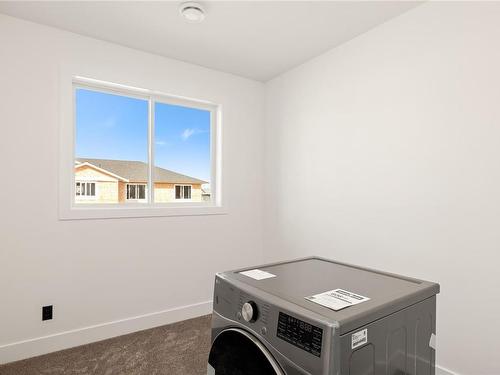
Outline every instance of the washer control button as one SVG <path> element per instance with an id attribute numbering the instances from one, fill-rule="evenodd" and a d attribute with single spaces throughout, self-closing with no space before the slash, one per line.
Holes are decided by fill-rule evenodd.
<path id="1" fill-rule="evenodd" d="M 243 317 L 243 319 L 247 322 L 254 322 L 257 318 L 258 313 L 257 310 L 257 306 L 254 301 L 250 301 L 243 304 L 241 313 Z"/>

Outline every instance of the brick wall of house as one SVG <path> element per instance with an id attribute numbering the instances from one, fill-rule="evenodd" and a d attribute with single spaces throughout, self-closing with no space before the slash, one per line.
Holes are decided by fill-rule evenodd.
<path id="1" fill-rule="evenodd" d="M 119 203 L 125 203 L 126 201 L 126 196 L 127 192 L 126 187 L 126 183 L 122 181 L 119 181 L 118 186 L 118 199 Z"/>

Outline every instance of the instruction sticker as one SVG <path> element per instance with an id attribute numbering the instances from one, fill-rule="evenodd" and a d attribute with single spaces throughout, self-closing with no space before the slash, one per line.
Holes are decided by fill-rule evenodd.
<path id="1" fill-rule="evenodd" d="M 370 298 L 359 295 L 342 289 L 333 290 L 311 296 L 305 298 L 310 301 L 331 309 L 335 311 L 338 311 L 347 307 L 351 306 L 370 300 Z"/>
<path id="2" fill-rule="evenodd" d="M 257 269 L 253 269 L 253 270 L 244 271 L 239 273 L 241 274 L 256 280 L 262 280 L 275 277 L 277 276 L 268 272 Z"/>
<path id="3" fill-rule="evenodd" d="M 435 350 L 436 350 L 436 336 L 433 332 L 430 337 L 429 343 L 429 347 L 430 347 Z"/>
<path id="4" fill-rule="evenodd" d="M 354 349 L 367 343 L 368 341 L 368 334 L 367 329 L 363 329 L 365 330 L 362 330 L 352 334 L 351 338 L 352 344 L 352 349 Z"/>

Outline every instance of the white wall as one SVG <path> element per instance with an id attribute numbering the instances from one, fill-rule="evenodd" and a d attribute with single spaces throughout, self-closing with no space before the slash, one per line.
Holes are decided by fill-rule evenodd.
<path id="1" fill-rule="evenodd" d="M 500 228 L 500 146 L 500 70 L 500 3 L 427 3 L 268 83 L 266 93 L 266 148 L 262 144 L 262 84 L 0 15 L 0 153 L 3 179 L 0 218 L 0 362 L 10 360 L 208 312 L 214 272 L 263 261 L 262 217 L 266 225 L 264 240 L 266 261 L 315 254 L 440 282 L 443 289 L 438 301 L 438 364 L 465 375 L 491 375 L 500 373 L 496 355 L 500 330 L 495 323 L 500 306 L 497 296 L 500 279 L 497 272 Z M 127 77 L 131 85 L 154 86 L 167 92 L 219 102 L 224 106 L 225 181 L 230 214 L 214 216 L 74 221 L 59 221 L 57 214 L 59 69 L 62 63 L 84 62 Z M 55 305 L 55 320 L 41 324 L 40 307 L 48 302 Z M 259 203 L 263 190 L 267 193 L 264 213 Z"/>
<path id="2" fill-rule="evenodd" d="M 267 86 L 266 179 L 266 221 L 265 246 L 269 260 L 314 254 L 439 282 L 443 288 L 438 300 L 438 363 L 461 374 L 478 375 L 500 374 L 498 356 L 500 329 L 497 323 L 500 307 L 498 270 L 500 243 L 500 3 L 442 3 L 425 4 L 271 81 Z"/>
<path id="3" fill-rule="evenodd" d="M 262 112 L 263 84 L 145 53 L 0 15 L 0 153 L 2 178 L 0 220 L 0 363 L 76 344 L 209 312 L 215 272 L 262 262 Z M 112 82 L 114 77 L 127 77 L 127 84 L 215 102 L 223 105 L 224 181 L 228 204 L 228 215 L 154 218 L 69 221 L 58 221 L 58 180 L 59 72 L 61 65 L 75 63 L 102 68 Z M 41 323 L 42 304 L 55 304 L 55 320 Z M 68 333 L 62 336 L 52 335 L 96 325 L 90 329 Z M 114 324 L 99 326 L 124 319 Z"/>

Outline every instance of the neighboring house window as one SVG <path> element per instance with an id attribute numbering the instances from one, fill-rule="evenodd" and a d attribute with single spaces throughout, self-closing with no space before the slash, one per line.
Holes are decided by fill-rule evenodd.
<path id="1" fill-rule="evenodd" d="M 110 216 L 92 213 L 91 207 L 104 211 L 109 205 L 123 206 L 132 217 L 134 205 L 126 205 L 127 201 L 136 201 L 143 208 L 149 206 L 156 217 L 163 208 L 177 209 L 180 205 L 188 207 L 221 207 L 220 197 L 216 195 L 220 190 L 218 180 L 220 174 L 219 107 L 210 103 L 171 96 L 152 91 L 81 78 L 73 78 L 73 107 L 74 129 L 67 135 L 68 144 L 62 148 L 71 150 L 73 160 L 72 181 L 74 181 L 73 204 L 69 205 L 64 200 L 62 205 L 74 215 L 79 204 L 85 203 L 85 217 L 120 217 L 129 215 L 117 214 L 115 210 L 108 210 Z M 91 203 L 80 201 L 80 197 L 94 197 Z M 200 214 L 193 209 L 181 212 Z M 61 184 L 64 195 L 68 185 Z M 138 211 L 136 216 L 149 215 Z M 90 183 L 77 181 L 92 179 Z M 134 180 L 148 182 L 135 184 Z M 63 124 L 67 117 L 63 113 Z M 70 140 L 74 138 L 74 147 Z M 63 133 L 67 132 L 63 126 Z"/>
<path id="2" fill-rule="evenodd" d="M 144 184 L 127 184 L 127 200 L 142 200 L 146 199 L 146 185 Z"/>
<path id="3" fill-rule="evenodd" d="M 191 199 L 191 192 L 192 186 L 188 185 L 176 185 L 175 188 L 175 199 L 178 200 L 184 200 Z"/>
<path id="4" fill-rule="evenodd" d="M 76 182 L 75 193 L 76 197 L 95 197 L 96 195 L 96 184 L 93 182 Z"/>

